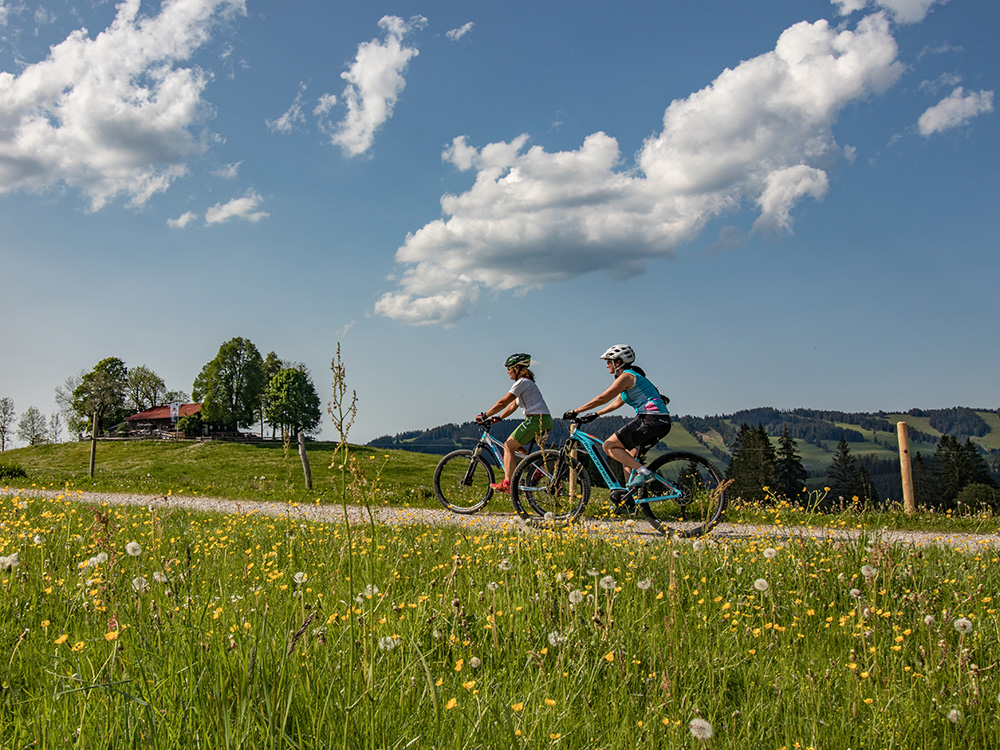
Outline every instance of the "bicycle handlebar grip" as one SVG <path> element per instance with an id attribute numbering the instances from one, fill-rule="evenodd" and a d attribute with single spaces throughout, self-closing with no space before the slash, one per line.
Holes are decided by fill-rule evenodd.
<path id="1" fill-rule="evenodd" d="M 582 424 L 589 423 L 594 421 L 598 418 L 598 414 L 594 413 L 582 415 L 578 416 L 578 421 Z"/>

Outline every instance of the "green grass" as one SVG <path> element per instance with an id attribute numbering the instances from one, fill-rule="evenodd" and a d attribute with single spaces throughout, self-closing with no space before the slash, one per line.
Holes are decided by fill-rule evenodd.
<path id="1" fill-rule="evenodd" d="M 5 462 L 24 467 L 28 477 L 5 479 L 0 486 L 204 497 L 280 503 L 340 503 L 342 488 L 351 503 L 366 499 L 374 504 L 401 507 L 440 508 L 432 487 L 433 471 L 441 456 L 404 451 L 350 446 L 350 470 L 342 473 L 339 458 L 331 469 L 331 461 L 336 443 L 308 443 L 314 490 L 306 490 L 299 458 L 294 444 L 286 454 L 280 443 L 248 444 L 217 442 L 122 441 L 98 443 L 96 478 L 87 478 L 89 443 L 66 443 L 5 451 Z M 897 507 L 878 510 L 855 506 L 838 513 L 817 514 L 804 510 L 815 506 L 822 487 L 799 499 L 797 503 L 775 502 L 762 506 L 748 505 L 732 500 L 724 520 L 737 523 L 860 529 L 886 528 L 931 531 L 995 533 L 1000 523 L 992 514 L 963 517 L 927 512 L 905 517 Z M 607 517 L 609 510 L 608 490 L 594 486 L 587 511 L 590 516 Z M 488 511 L 512 513 L 513 507 L 507 496 L 494 495 L 487 507 Z M 670 449 L 691 449 L 706 454 L 691 438 L 691 445 L 671 440 Z"/>
<path id="2" fill-rule="evenodd" d="M 252 444 L 212 441 L 110 441 L 98 443 L 95 478 L 87 478 L 90 442 L 53 444 L 7 451 L 3 455 L 26 470 L 29 477 L 16 485 L 60 487 L 70 484 L 74 489 L 152 494 L 185 494 L 244 500 L 279 501 L 329 501 L 340 496 L 341 471 L 338 463 L 330 469 L 336 443 L 307 442 L 314 490 L 306 490 L 296 444 L 292 444 L 286 452 L 280 442 Z M 349 484 L 363 486 L 366 472 L 373 475 L 377 468 L 382 474 L 381 492 L 396 502 L 422 504 L 421 498 L 433 498 L 431 479 L 439 457 L 404 451 L 386 451 L 351 445 L 350 453 L 356 460 L 359 476 L 348 476 Z"/>
<path id="3" fill-rule="evenodd" d="M 0 500 L 0 712 L 2 747 L 295 748 L 682 748 L 994 748 L 1000 743 L 1000 620 L 994 598 L 1000 590 L 1000 558 L 995 550 L 889 546 L 870 535 L 853 542 L 752 539 L 727 543 L 649 543 L 633 538 L 595 538 L 579 533 L 523 533 L 515 525 L 483 532 L 470 528 L 347 526 L 248 515 L 221 516 L 118 507 L 92 508 L 63 500 L 19 498 Z M 710 722 L 714 736 L 702 742 L 692 737 L 688 723 L 699 717 Z"/>

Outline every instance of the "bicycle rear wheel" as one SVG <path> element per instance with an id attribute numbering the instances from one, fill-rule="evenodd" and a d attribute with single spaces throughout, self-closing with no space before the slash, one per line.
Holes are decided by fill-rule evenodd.
<path id="1" fill-rule="evenodd" d="M 482 457 L 475 456 L 473 451 L 468 449 L 460 449 L 445 455 L 438 464 L 434 472 L 433 483 L 435 494 L 445 508 L 455 513 L 464 514 L 475 513 L 486 505 L 494 492 L 489 485 L 495 481 L 493 469 Z"/>
<path id="2" fill-rule="evenodd" d="M 566 522 L 571 521 L 581 514 L 589 499 L 591 484 L 590 476 L 582 462 L 553 449 L 534 451 L 519 463 L 513 475 L 511 485 L 511 497 L 515 510 L 525 519 L 537 518 Z"/>
<path id="3" fill-rule="evenodd" d="M 649 465 L 649 469 L 670 482 L 681 494 L 680 498 L 643 502 L 647 498 L 673 493 L 673 489 L 665 488 L 661 482 L 654 480 L 642 486 L 636 500 L 640 505 L 645 516 L 658 532 L 665 534 L 675 534 L 681 537 L 695 537 L 706 533 L 719 522 L 726 508 L 727 500 L 725 490 L 726 484 L 720 471 L 708 460 L 696 454 L 684 452 L 671 452 L 657 458 Z"/>

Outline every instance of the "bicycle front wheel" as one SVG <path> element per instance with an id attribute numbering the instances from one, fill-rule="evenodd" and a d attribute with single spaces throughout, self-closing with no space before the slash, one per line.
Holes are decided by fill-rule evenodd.
<path id="1" fill-rule="evenodd" d="M 524 519 L 537 518 L 566 522 L 571 521 L 581 514 L 589 499 L 591 484 L 590 476 L 582 462 L 554 449 L 536 451 L 525 457 L 518 465 L 513 475 L 511 485 L 511 498 L 515 509 Z"/>
<path id="2" fill-rule="evenodd" d="M 445 508 L 455 513 L 466 514 L 475 513 L 486 505 L 493 493 L 490 484 L 495 482 L 493 468 L 480 456 L 475 456 L 473 451 L 468 449 L 460 449 L 445 455 L 438 464 L 434 472 L 433 483 L 435 495 Z"/>
<path id="3" fill-rule="evenodd" d="M 670 482 L 671 488 L 656 479 L 643 485 L 636 500 L 640 505 L 645 516 L 658 532 L 665 534 L 675 534 L 681 537 L 695 537 L 706 533 L 720 521 L 727 505 L 726 484 L 720 471 L 708 460 L 696 454 L 684 452 L 671 452 L 657 458 L 648 466 L 651 471 Z M 678 495 L 676 498 L 658 500 L 653 498 L 663 496 Z"/>

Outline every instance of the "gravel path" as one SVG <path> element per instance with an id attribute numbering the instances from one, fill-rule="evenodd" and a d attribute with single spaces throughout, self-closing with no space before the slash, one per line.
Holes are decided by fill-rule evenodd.
<path id="1" fill-rule="evenodd" d="M 336 523 L 343 521 L 343 508 L 338 505 L 290 504 L 229 500 L 220 498 L 88 492 L 60 492 L 51 490 L 0 488 L 0 497 L 60 497 L 87 504 L 102 504 L 185 509 L 196 511 L 298 518 L 315 521 Z M 524 525 L 515 514 L 485 511 L 471 516 L 460 516 L 442 509 L 378 507 L 371 510 L 376 522 L 392 525 L 449 525 L 469 527 L 478 531 L 501 530 Z M 862 533 L 856 530 L 724 523 L 716 527 L 706 539 L 721 541 L 765 537 L 777 539 L 801 538 L 806 539 L 854 539 Z M 883 542 L 919 546 L 938 545 L 971 551 L 987 548 L 1000 548 L 1000 534 L 981 534 L 907 531 L 876 529 L 864 533 Z M 587 518 L 578 523 L 591 535 L 619 536 L 628 535 L 662 540 L 645 521 L 609 520 Z M 348 518 L 352 524 L 367 523 L 369 519 L 364 507 L 348 505 Z"/>

